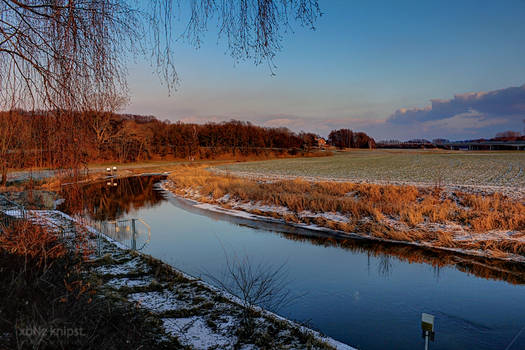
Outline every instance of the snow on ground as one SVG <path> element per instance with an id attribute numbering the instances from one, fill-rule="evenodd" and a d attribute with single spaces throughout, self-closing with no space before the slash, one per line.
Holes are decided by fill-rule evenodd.
<path id="1" fill-rule="evenodd" d="M 259 315 L 256 319 L 252 338 L 240 340 L 236 333 L 240 326 L 243 309 L 239 299 L 201 281 L 172 268 L 155 259 L 124 249 L 122 245 L 90 227 L 86 225 L 85 230 L 93 235 L 92 245 L 99 244 L 100 255 L 93 256 L 91 274 L 103 281 L 98 290 L 119 294 L 122 299 L 148 311 L 164 325 L 165 334 L 159 334 L 159 340 L 164 340 L 170 337 L 176 338 L 179 343 L 194 349 L 242 349 L 279 348 L 300 349 L 304 348 L 319 349 L 339 349 L 352 350 L 353 348 L 265 310 L 254 308 L 254 312 Z M 82 222 L 63 213 L 54 210 L 26 211 L 27 218 L 35 222 L 52 228 L 58 227 L 72 235 Z M 261 346 L 256 346 L 254 342 L 260 343 L 261 339 L 265 339 Z M 5 209 L 4 213 L 16 214 Z M 268 333 L 272 328 L 272 336 Z"/>
<path id="2" fill-rule="evenodd" d="M 147 272 L 151 269 L 138 258 L 135 258 L 123 264 L 108 265 L 104 265 L 96 268 L 96 272 L 103 275 L 127 275 L 131 274 L 135 272 L 139 272 L 142 273 Z"/>
<path id="3" fill-rule="evenodd" d="M 21 210 L 15 209 L 11 209 L 7 210 L 3 210 L 2 212 L 6 215 L 16 218 L 21 218 L 23 217 L 23 213 Z"/>
<path id="4" fill-rule="evenodd" d="M 196 189 L 183 189 L 183 196 L 173 193 L 170 180 L 166 180 L 160 183 L 159 187 L 165 191 L 167 195 L 186 199 L 186 194 L 190 197 L 194 206 L 198 208 L 248 219 L 270 222 L 285 223 L 289 225 L 306 229 L 326 232 L 338 237 L 355 237 L 395 243 L 400 243 L 418 246 L 429 247 L 478 256 L 495 258 L 490 252 L 477 249 L 467 249 L 438 246 L 429 241 L 413 242 L 379 238 L 364 232 L 346 232 L 318 225 L 313 223 L 307 224 L 299 222 L 289 222 L 284 219 L 287 215 L 296 215 L 301 219 L 321 218 L 336 223 L 349 223 L 349 217 L 336 212 L 314 213 L 306 210 L 296 213 L 283 206 L 273 206 L 251 201 L 240 201 L 227 195 L 222 197 L 214 203 L 203 203 L 199 201 L 203 198 Z M 381 219 L 382 223 L 396 230 L 406 232 L 421 230 L 432 232 L 448 232 L 453 234 L 453 239 L 459 243 L 475 243 L 481 241 L 514 241 L 525 242 L 525 234 L 521 232 L 495 230 L 484 233 L 477 233 L 473 234 L 457 223 L 421 223 L 412 228 L 398 219 L 386 216 Z M 504 256 L 497 256 L 496 258 L 512 261 L 525 262 L 525 256 L 508 253 Z M 373 219 L 365 216 L 358 222 L 365 223 Z M 264 213 L 275 213 L 277 217 L 260 215 Z M 209 201 L 213 201 L 212 197 L 204 197 Z"/>
<path id="5" fill-rule="evenodd" d="M 232 332 L 236 325 L 236 321 L 234 317 L 228 317 L 214 330 L 210 329 L 205 318 L 197 316 L 193 317 L 183 318 L 163 318 L 164 327 L 171 335 L 184 334 L 178 338 L 183 345 L 192 346 L 198 349 L 219 348 L 231 348 L 232 344 L 236 343 L 238 337 L 231 336 Z"/>
<path id="6" fill-rule="evenodd" d="M 117 278 L 119 277 L 111 279 L 107 282 L 106 283 L 107 286 L 117 289 L 124 287 L 132 288 L 137 287 L 144 287 L 150 285 L 154 280 L 153 278 L 147 277 L 142 277 L 137 279 L 127 278 L 128 277 L 121 278 Z"/>
<path id="7" fill-rule="evenodd" d="M 142 307 L 154 312 L 159 313 L 167 311 L 172 310 L 182 309 L 184 307 L 188 307 L 188 303 L 181 300 L 177 295 L 173 293 L 169 290 L 161 290 L 163 291 L 145 292 L 133 293 L 128 296 L 128 300 L 136 303 Z"/>

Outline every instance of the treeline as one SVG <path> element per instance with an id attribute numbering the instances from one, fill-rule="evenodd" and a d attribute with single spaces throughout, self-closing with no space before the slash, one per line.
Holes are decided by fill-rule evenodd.
<path id="1" fill-rule="evenodd" d="M 449 139 L 441 138 L 436 138 L 431 141 L 427 139 L 421 138 L 411 139 L 407 141 L 391 140 L 381 140 L 376 143 L 376 148 L 408 148 L 406 149 L 415 148 L 437 148 L 450 149 L 450 143 L 456 142 L 457 143 L 463 143 L 474 142 L 478 143 L 497 142 L 521 142 L 525 141 L 525 134 L 517 131 L 505 131 L 497 133 L 495 137 L 486 139 L 486 138 L 471 139 L 459 141 L 450 141 Z"/>
<path id="2" fill-rule="evenodd" d="M 193 124 L 177 122 L 161 121 L 152 116 L 105 113 L 78 113 L 9 111 L 0 113 L 0 151 L 2 176 L 7 168 L 42 167 L 80 167 L 94 161 L 108 161 L 127 162 L 157 159 L 212 159 L 225 155 L 235 157 L 258 155 L 292 155 L 312 150 L 320 145 L 320 137 L 312 133 L 295 133 L 286 128 L 272 128 L 256 126 L 250 123 L 235 120 L 219 123 Z M 371 147 L 375 142 L 365 134 L 344 129 L 330 133 L 332 144 L 337 147 Z M 342 132 L 353 134 L 350 142 L 343 142 L 333 135 L 338 135 Z"/>
<path id="3" fill-rule="evenodd" d="M 329 144 L 339 148 L 375 148 L 375 142 L 373 138 L 369 137 L 366 133 L 360 132 L 354 132 L 349 129 L 340 129 L 331 131 L 328 137 L 328 142 Z"/>
<path id="4" fill-rule="evenodd" d="M 525 133 L 521 133 L 516 131 L 504 131 L 506 132 L 502 132 L 495 134 L 497 135 L 493 138 L 489 140 L 491 141 L 525 141 Z"/>

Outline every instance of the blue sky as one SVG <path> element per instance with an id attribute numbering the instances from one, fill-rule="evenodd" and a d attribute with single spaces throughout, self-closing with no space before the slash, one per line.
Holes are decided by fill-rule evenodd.
<path id="1" fill-rule="evenodd" d="M 261 125 L 288 127 L 296 131 L 304 130 L 326 135 L 331 129 L 345 127 L 366 132 L 377 139 L 392 138 L 405 139 L 418 137 L 459 139 L 492 136 L 500 130 L 523 130 L 525 115 L 525 1 L 466 1 L 327 1 L 319 0 L 323 15 L 317 24 L 316 31 L 294 26 L 294 32 L 285 33 L 283 48 L 274 61 L 277 67 L 273 77 L 267 65 L 256 66 L 251 62 L 236 62 L 226 54 L 226 43 L 218 40 L 213 26 L 198 51 L 185 42 L 176 43 L 176 67 L 181 79 L 180 88 L 169 96 L 146 62 L 135 63 L 128 69 L 131 100 L 126 112 L 153 115 L 163 119 L 203 122 L 234 119 L 249 120 Z M 441 100 L 439 111 L 431 100 Z"/>

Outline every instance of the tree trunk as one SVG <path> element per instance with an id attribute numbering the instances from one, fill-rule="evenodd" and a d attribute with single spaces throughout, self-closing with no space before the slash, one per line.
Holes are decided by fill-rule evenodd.
<path id="1" fill-rule="evenodd" d="M 0 184 L 1 186 L 5 186 L 7 182 L 7 166 L 4 164 L 2 167 L 1 176 L 2 176 Z"/>

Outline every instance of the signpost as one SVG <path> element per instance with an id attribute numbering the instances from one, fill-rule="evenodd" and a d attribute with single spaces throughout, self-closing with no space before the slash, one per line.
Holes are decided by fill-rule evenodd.
<path id="1" fill-rule="evenodd" d="M 109 167 L 106 168 L 107 176 L 116 176 L 117 171 L 117 167 L 115 166 L 111 167 L 113 168 Z"/>
<path id="2" fill-rule="evenodd" d="M 422 313 L 421 325 L 423 333 L 423 337 L 425 338 L 425 350 L 428 350 L 429 344 L 429 339 L 434 342 L 434 334 L 435 336 L 434 327 L 434 316 L 426 313 Z"/>

